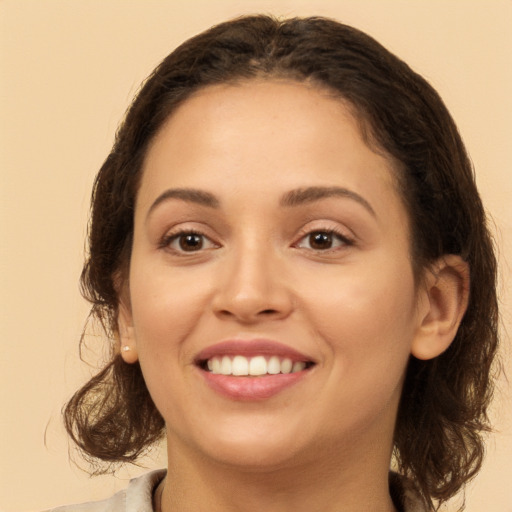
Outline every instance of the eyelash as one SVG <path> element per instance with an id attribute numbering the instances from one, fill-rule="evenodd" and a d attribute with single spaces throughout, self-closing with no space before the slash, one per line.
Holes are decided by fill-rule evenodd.
<path id="1" fill-rule="evenodd" d="M 293 243 L 293 247 L 300 248 L 319 253 L 326 253 L 339 250 L 343 247 L 354 246 L 354 240 L 337 230 L 330 228 L 326 229 L 318 228 L 309 230 L 303 232 L 297 242 Z M 199 231 L 192 229 L 185 229 L 166 235 L 162 238 L 159 244 L 159 249 L 167 249 L 179 255 L 184 255 L 219 247 L 219 245 L 214 242 L 207 236 Z M 311 247 L 301 247 L 302 242 L 309 239 L 311 243 L 310 236 L 321 235 L 328 237 L 333 241 L 336 239 L 341 243 L 339 246 L 322 249 Z M 197 237 L 201 239 L 199 248 L 197 249 L 187 250 L 180 244 L 181 248 L 171 247 L 174 242 L 180 243 L 183 237 Z M 211 246 L 204 248 L 204 244 L 206 240 Z"/>
<path id="2" fill-rule="evenodd" d="M 344 247 L 348 247 L 354 245 L 354 240 L 346 236 L 346 235 L 335 229 L 330 228 L 328 229 L 316 228 L 318 229 L 311 229 L 304 233 L 294 245 L 295 247 L 302 248 L 312 251 L 316 252 L 325 253 L 339 250 Z M 316 249 L 312 247 L 301 247 L 300 245 L 302 241 L 309 239 L 311 243 L 311 237 L 315 235 L 321 235 L 326 236 L 332 239 L 332 240 L 336 239 L 341 242 L 340 246 L 335 247 L 331 247 L 324 249 Z"/>
<path id="3" fill-rule="evenodd" d="M 207 248 L 219 247 L 212 240 L 203 233 L 192 229 L 185 229 L 164 236 L 161 240 L 159 244 L 159 249 L 167 249 L 181 255 L 197 252 L 200 250 L 204 250 L 203 245 L 206 239 L 212 246 Z M 179 242 L 182 237 L 201 237 L 201 245 L 198 250 L 187 250 L 182 248 L 175 248 L 171 246 L 175 242 Z"/>

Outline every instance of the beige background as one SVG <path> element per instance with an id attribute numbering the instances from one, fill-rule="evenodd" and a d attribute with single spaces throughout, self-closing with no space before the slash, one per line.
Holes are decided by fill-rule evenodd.
<path id="1" fill-rule="evenodd" d="M 103 497 L 126 485 L 126 478 L 145 470 L 137 467 L 121 471 L 117 479 L 112 477 L 91 478 L 69 462 L 67 441 L 60 423 L 60 406 L 92 370 L 78 360 L 78 340 L 88 308 L 79 295 L 77 282 L 81 267 L 89 197 L 93 176 L 109 150 L 117 124 L 142 78 L 179 42 L 217 22 L 243 13 L 264 12 L 286 15 L 321 14 L 331 16 L 369 32 L 427 77 L 440 92 L 458 123 L 474 162 L 481 192 L 496 224 L 502 264 L 502 300 L 505 326 L 511 327 L 510 269 L 504 260 L 512 261 L 512 2 L 508 0 L 298 0 L 292 1 L 266 0 L 133 0 L 0 0 L 0 171 L 1 175 L 0 292 L 0 509 L 6 511 L 40 510 L 55 505 Z M 486 466 L 467 492 L 467 512 L 512 512 L 512 422 L 510 385 L 502 379 L 493 414 L 498 433 L 489 439 Z M 505 338 L 504 362 L 510 369 L 510 338 Z M 156 454 L 146 464 L 147 468 L 163 465 Z"/>

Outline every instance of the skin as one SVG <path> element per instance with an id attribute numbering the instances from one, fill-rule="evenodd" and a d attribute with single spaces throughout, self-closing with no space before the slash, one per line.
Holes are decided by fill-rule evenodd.
<path id="1" fill-rule="evenodd" d="M 162 493 L 162 510 L 187 511 L 393 511 L 387 480 L 395 420 L 407 361 L 411 354 L 426 359 L 440 354 L 451 342 L 465 307 L 467 272 L 455 257 L 446 258 L 417 285 L 411 267 L 408 216 L 397 190 L 391 162 L 365 145 L 353 116 L 343 102 L 304 84 L 282 81 L 254 81 L 235 85 L 214 86 L 201 90 L 177 109 L 157 135 L 146 156 L 136 204 L 134 238 L 129 274 L 121 299 L 119 325 L 126 363 L 139 360 L 153 400 L 166 421 L 169 467 Z M 220 395 L 207 386 L 195 361 L 198 353 L 211 345 L 230 339 L 269 338 L 294 348 L 316 363 L 298 383 L 265 400 L 239 401 Z M 314 187 L 342 189 L 346 192 L 284 205 L 290 192 Z M 214 195 L 214 206 L 200 203 L 197 194 L 179 197 L 167 190 L 194 189 Z M 200 234 L 201 249 L 183 250 L 179 232 Z M 333 244 L 315 245 L 311 233 L 326 233 Z"/>

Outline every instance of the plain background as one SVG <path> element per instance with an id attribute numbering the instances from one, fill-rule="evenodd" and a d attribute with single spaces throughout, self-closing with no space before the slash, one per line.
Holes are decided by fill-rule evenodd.
<path id="1" fill-rule="evenodd" d="M 0 221 L 0 334 L 0 509 L 9 512 L 39 510 L 61 504 L 103 498 L 126 486 L 129 477 L 166 463 L 157 449 L 142 468 L 127 468 L 116 477 L 91 478 L 69 461 L 69 445 L 60 421 L 60 408 L 73 391 L 95 370 L 78 359 L 78 342 L 88 309 L 79 293 L 77 284 L 83 257 L 89 197 L 94 175 L 110 149 L 117 125 L 137 88 L 154 66 L 180 42 L 213 24 L 238 15 L 256 12 L 269 12 L 279 15 L 326 15 L 365 30 L 423 74 L 441 94 L 457 122 L 473 160 L 482 197 L 493 217 L 500 253 L 504 333 L 511 325 L 510 269 L 505 260 L 512 261 L 512 2 L 508 0 L 266 0 L 123 0 L 0 0 L 0 190 L 1 198 Z M 498 433 L 489 438 L 487 459 L 482 472 L 467 490 L 467 512 L 512 512 L 512 422 L 510 385 L 502 377 L 492 413 Z M 94 361 L 101 346 L 101 336 L 92 336 L 88 360 Z M 503 363 L 510 369 L 510 339 L 504 334 Z"/>

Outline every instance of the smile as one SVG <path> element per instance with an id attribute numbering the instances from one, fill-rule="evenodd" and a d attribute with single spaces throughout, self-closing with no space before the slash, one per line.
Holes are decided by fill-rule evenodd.
<path id="1" fill-rule="evenodd" d="M 251 376 L 255 377 L 269 375 L 288 374 L 302 371 L 310 367 L 312 363 L 301 361 L 293 361 L 289 358 L 281 358 L 277 356 L 266 357 L 262 355 L 251 357 L 246 357 L 242 355 L 236 355 L 232 357 L 226 355 L 222 357 L 214 357 L 207 360 L 203 367 L 213 374 L 240 376 Z"/>
<path id="2" fill-rule="evenodd" d="M 290 346 L 266 339 L 252 339 L 250 340 L 229 340 L 216 344 L 205 349 L 198 354 L 195 363 L 206 383 L 213 391 L 229 399 L 239 401 L 257 401 L 267 399 L 279 394 L 286 389 L 304 380 L 310 374 L 310 370 L 316 365 L 315 361 L 305 354 L 299 352 Z"/>

